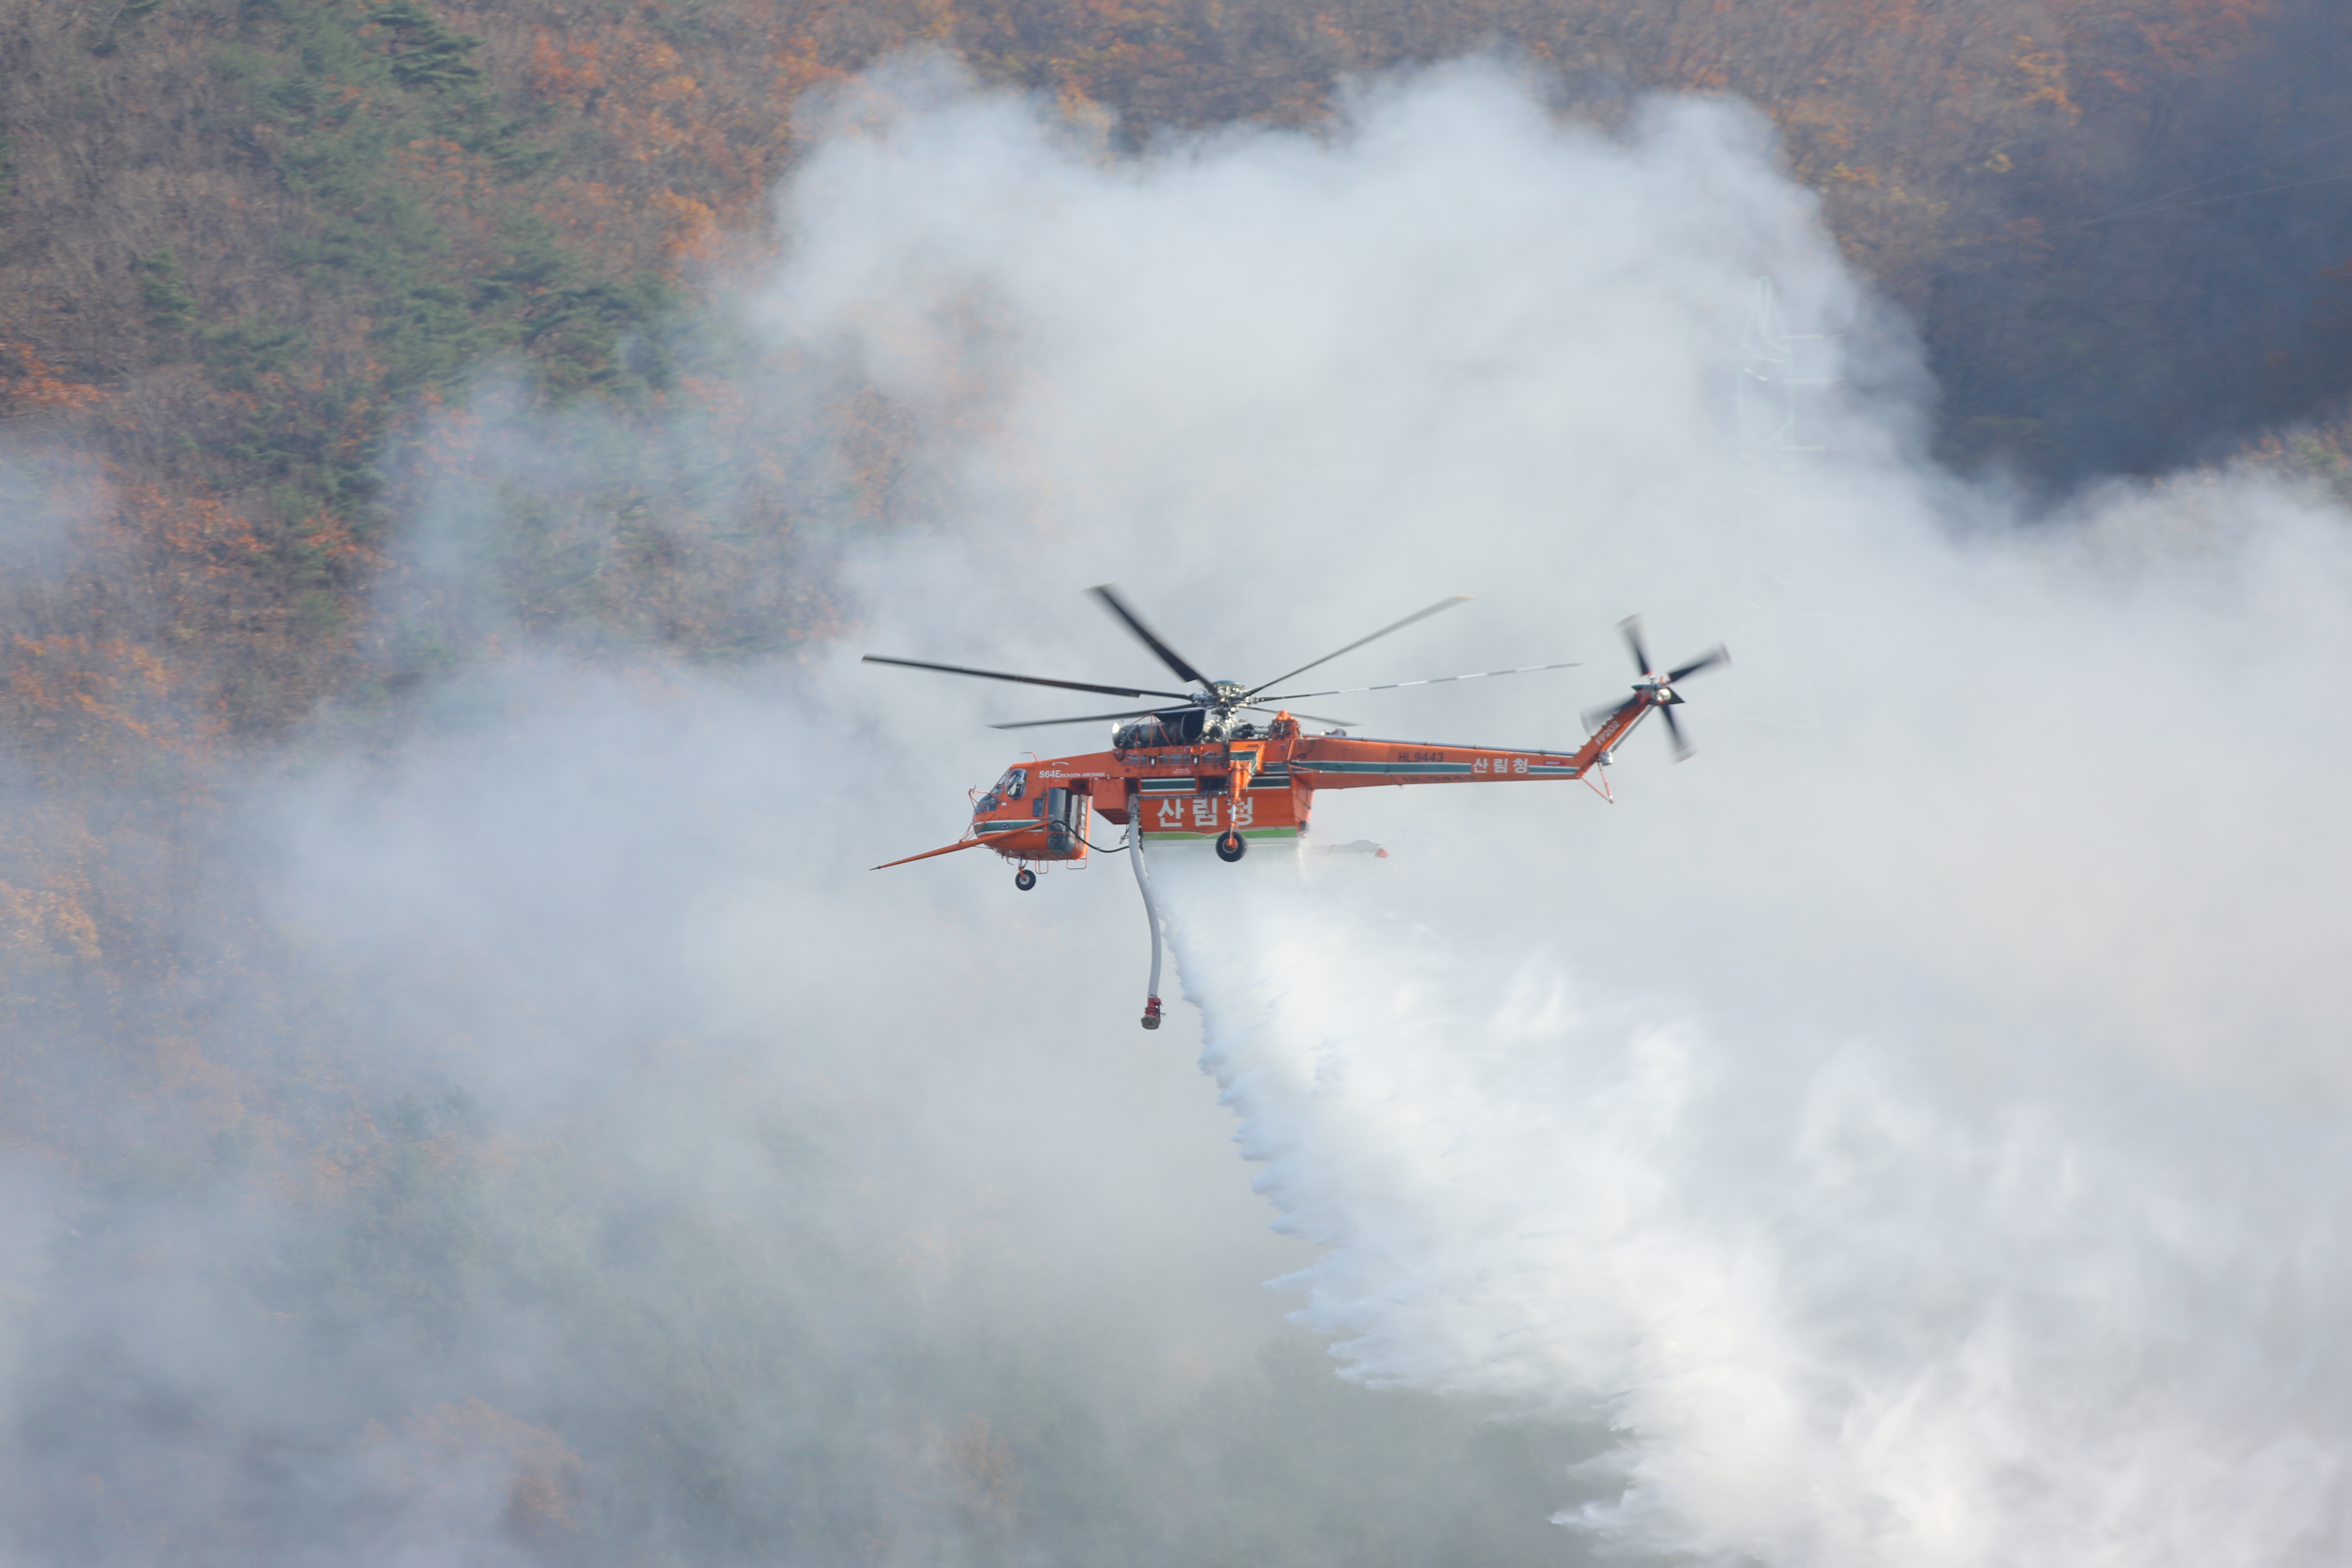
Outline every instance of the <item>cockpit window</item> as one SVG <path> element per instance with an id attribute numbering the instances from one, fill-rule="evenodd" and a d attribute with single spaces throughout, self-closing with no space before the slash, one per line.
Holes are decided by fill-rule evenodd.
<path id="1" fill-rule="evenodd" d="M 1026 779 L 1026 769 L 1016 767 L 1008 770 L 993 787 L 991 793 L 1010 800 L 1020 800 L 1025 792 Z"/>

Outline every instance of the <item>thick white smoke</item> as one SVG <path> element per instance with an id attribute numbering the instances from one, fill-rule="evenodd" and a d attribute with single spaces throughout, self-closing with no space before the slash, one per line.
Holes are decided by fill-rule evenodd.
<path id="1" fill-rule="evenodd" d="M 1202 1561 L 1242 1552 L 1288 1474 L 1412 1561 L 1461 1561 L 1438 1519 L 1405 1550 L 1406 1476 L 1461 1510 L 1525 1491 L 1390 1457 L 1352 1491 L 1353 1431 L 1304 1458 L 1192 1443 L 1244 1415 L 1169 1418 L 1263 1342 L 1272 1273 L 1353 1378 L 1619 1428 L 1614 1451 L 1550 1493 L 1585 1544 L 1777 1566 L 2332 1562 L 2347 1528 L 2346 1192 L 2343 763 L 2352 566 L 2340 514 L 2236 476 L 2113 490 L 2033 521 L 1920 458 L 1927 387 L 1902 329 L 1858 290 L 1755 117 L 1723 103 L 1660 102 L 1611 132 L 1556 119 L 1530 82 L 1481 65 L 1370 89 L 1328 136 L 1244 132 L 1121 160 L 1035 110 L 918 63 L 841 91 L 830 135 L 782 198 L 786 253 L 747 305 L 775 372 L 735 425 L 667 428 L 479 407 L 467 471 L 421 479 L 383 626 L 508 649 L 345 731 L 328 715 L 272 778 L 239 784 L 241 838 L 200 872 L 254 894 L 257 972 L 197 1001 L 283 1113 L 235 1120 L 109 1032 L 58 1027 L 39 1113 L 65 1131 L 166 1118 L 216 1155 L 194 1174 L 0 1165 L 0 1551 L 27 1562 L 158 1561 L 227 1540 L 255 1562 L 518 1561 L 594 1549 L 648 1561 Z M 863 650 L 1146 685 L 1165 674 L 1077 593 L 1112 579 L 1215 676 L 1271 676 L 1453 591 L 1478 601 L 1319 670 L 1335 687 L 1582 658 L 1581 670 L 1305 703 L 1377 734 L 1558 745 L 1630 678 L 1614 622 L 1638 610 L 1662 658 L 1727 641 L 1737 664 L 1689 682 L 1690 765 L 1635 735 L 1606 805 L 1576 785 L 1327 794 L 1318 840 L 1380 839 L 1393 855 L 1157 858 L 1185 996 L 1160 1034 L 1138 1031 L 1146 937 L 1125 867 L 1109 858 L 1024 895 L 982 854 L 868 871 L 958 835 L 974 786 L 1022 749 L 1090 749 L 1099 727 L 995 736 L 980 724 L 1092 710 L 1095 699 L 856 665 Z M 691 612 L 761 623 L 837 564 L 863 625 L 835 648 L 712 673 L 612 649 L 562 610 L 615 493 L 683 486 L 739 531 L 877 451 L 927 526 L 751 545 Z M 256 1124 L 358 1162 L 304 1161 L 283 1192 L 238 1174 L 237 1137 Z M 1266 1236 L 1191 1052 L 1194 1027 L 1286 1239 Z M 1345 1561 L 1360 1537 L 1315 1511 L 1290 1561 Z M 541 501 L 548 538 L 509 539 L 499 483 Z M 0 539 L 17 567 L 54 570 L 39 531 Z"/>
<path id="2" fill-rule="evenodd" d="M 1639 609 L 1663 658 L 1727 640 L 1738 664 L 1688 689 L 1698 760 L 1675 770 L 1652 735 L 1625 749 L 1613 810 L 1573 786 L 1326 795 L 1318 836 L 1387 841 L 1390 861 L 1167 858 L 1161 868 L 1184 984 L 1265 1194 L 1321 1259 L 1293 1280 L 1354 1376 L 1612 1418 L 1624 1494 L 1570 1516 L 1627 1546 L 1786 1564 L 2315 1563 L 2345 1538 L 2351 1361 L 2329 1326 L 2347 1285 L 2341 900 L 2352 845 L 2334 799 L 2348 734 L 2344 518 L 2239 477 L 2096 494 L 2061 519 L 2021 520 L 1916 455 L 1921 384 L 1900 333 L 1869 309 L 1753 117 L 1718 103 L 1659 103 L 1615 135 L 1559 123 L 1507 72 L 1464 67 L 1368 93 L 1329 139 L 1258 132 L 1113 163 L 1017 104 L 915 70 L 862 87 L 786 201 L 793 250 L 765 319 L 796 347 L 847 360 L 939 425 L 933 470 L 959 521 L 865 560 L 869 649 L 1104 680 L 1157 673 L 1074 590 L 1115 578 L 1213 675 L 1256 679 L 1456 589 L 1480 602 L 1328 668 L 1335 686 L 1582 657 L 1580 672 L 1316 703 L 1373 733 L 1557 745 L 1627 678 L 1612 623 Z M 1087 709 L 978 684 L 887 699 L 929 731 Z M 939 826 L 856 848 L 876 859 L 947 839 L 966 771 L 942 778 Z M 842 667 L 827 677 L 843 692 L 931 679 Z M 1003 874 L 966 858 L 889 875 L 961 880 Z"/>

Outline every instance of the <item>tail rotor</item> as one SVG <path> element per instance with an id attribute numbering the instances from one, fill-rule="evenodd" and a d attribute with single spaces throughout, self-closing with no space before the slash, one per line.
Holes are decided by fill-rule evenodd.
<path id="1" fill-rule="evenodd" d="M 1684 679 L 1718 664 L 1729 663 L 1728 650 L 1720 645 L 1677 668 L 1660 672 L 1651 661 L 1643 640 L 1640 616 L 1634 615 L 1619 623 L 1633 659 L 1638 679 L 1629 699 L 1608 707 L 1589 710 L 1583 717 L 1588 732 L 1597 731 L 1602 722 L 1632 707 L 1658 709 L 1676 763 L 1685 760 L 1695 752 L 1672 710 L 1685 700 L 1675 688 Z"/>

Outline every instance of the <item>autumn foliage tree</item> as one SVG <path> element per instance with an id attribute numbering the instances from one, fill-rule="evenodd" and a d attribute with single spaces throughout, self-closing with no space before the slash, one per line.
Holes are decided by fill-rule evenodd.
<path id="1" fill-rule="evenodd" d="M 1386 0 L 714 0 L 616 6 L 575 0 L 179 0 L 169 5 L 55 6 L 14 0 L 0 12 L 0 107 L 9 224 L 0 265 L 0 408 L 73 417 L 71 443 L 147 495 L 230 509 L 256 543 L 238 563 L 253 582 L 239 648 L 271 625 L 298 628 L 261 678 L 219 676 L 213 694 L 242 730 L 274 731 L 360 673 L 350 654 L 383 521 L 385 444 L 400 423 L 503 360 L 543 395 L 646 408 L 677 387 L 671 345 L 703 279 L 764 239 L 767 195 L 800 151 L 799 96 L 909 45 L 952 49 L 982 74 L 1114 125 L 1126 143 L 1238 120 L 1317 123 L 1347 79 L 1479 49 L 1505 49 L 1558 79 L 1570 111 L 1604 118 L 1642 90 L 1739 93 L 1774 118 L 1792 174 L 1817 191 L 1848 255 L 1894 297 L 1923 311 L 1948 394 L 1947 444 L 1963 458 L 1999 447 L 2030 462 L 2146 461 L 2193 435 L 2159 361 L 2204 354 L 2207 422 L 2276 419 L 2352 382 L 2336 359 L 2279 338 L 2336 253 L 2214 256 L 2193 213 L 2133 211 L 2345 104 L 2340 51 L 2313 0 L 2003 0 L 1969 7 L 1868 0 L 1638 5 L 1623 0 L 1465 0 L 1440 8 Z M 2202 335 L 2142 296 L 2201 299 Z M 2128 214 L 2126 231 L 2081 222 L 2105 208 Z M 2273 96 L 2250 110 L 2258 72 Z"/>

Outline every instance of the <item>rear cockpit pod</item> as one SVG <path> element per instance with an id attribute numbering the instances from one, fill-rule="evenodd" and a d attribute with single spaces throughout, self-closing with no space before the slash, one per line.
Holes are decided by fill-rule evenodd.
<path id="1" fill-rule="evenodd" d="M 1046 829 L 1045 858 L 1083 860 L 1087 851 L 1087 838 L 1090 816 L 1088 796 L 1063 786 L 1046 789 L 1040 803 Z"/>
<path id="2" fill-rule="evenodd" d="M 982 826 L 982 829 L 1011 827 L 1003 854 L 1019 858 L 1015 886 L 1025 892 L 1036 886 L 1037 871 L 1032 867 L 1061 862 L 1082 869 L 1088 852 L 1087 836 L 1091 826 L 1090 800 L 1081 790 L 1056 785 L 1031 793 L 1026 810 L 1002 796 L 1002 784 L 997 792 L 999 822 Z"/>

